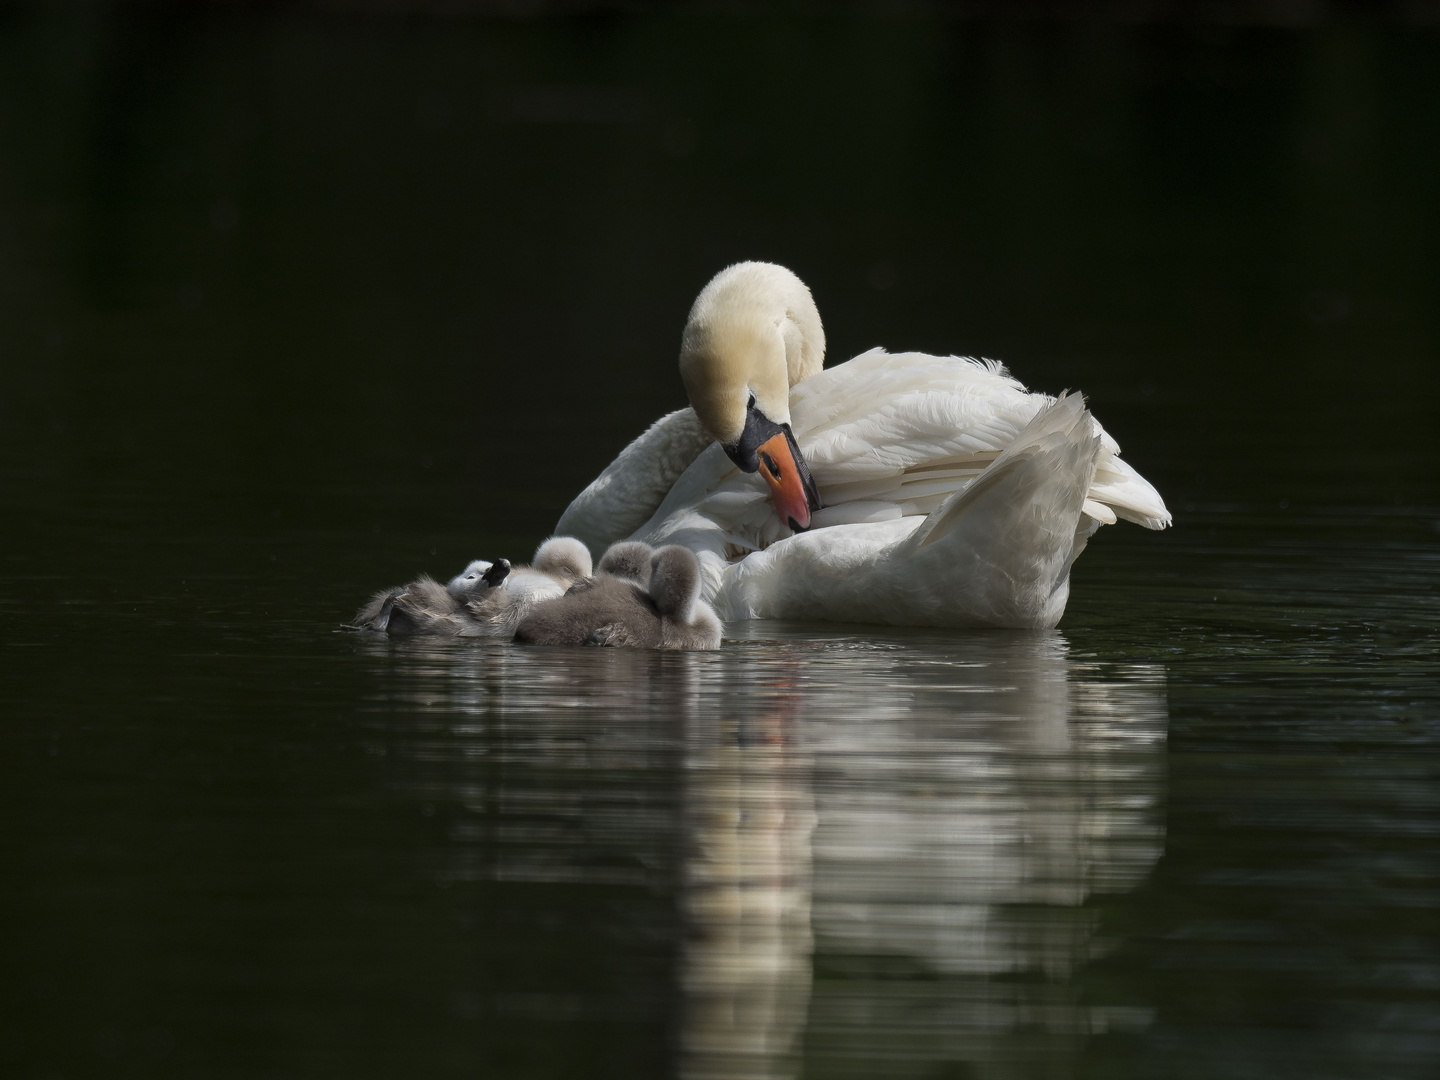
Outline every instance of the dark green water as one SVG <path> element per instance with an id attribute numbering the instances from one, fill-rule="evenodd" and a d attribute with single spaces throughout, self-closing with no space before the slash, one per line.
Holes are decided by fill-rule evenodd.
<path id="1" fill-rule="evenodd" d="M 4 866 L 0 1054 L 6 1076 L 978 1077 L 1430 1077 L 1440 1065 L 1440 262 L 1440 33 L 1371 21 L 1275 29 L 604 12 L 567 20 L 367 16 L 279 6 L 218 12 L 95 6 L 0 13 L 0 789 Z M 575 491 L 653 417 L 684 402 L 673 360 L 689 300 L 717 268 L 742 257 L 786 262 L 813 286 L 836 362 L 872 345 L 995 355 L 1038 390 L 1076 387 L 1176 512 L 1172 531 L 1106 528 L 1082 556 L 1061 630 L 1039 637 L 765 623 L 736 625 L 720 653 L 676 656 L 377 641 L 333 631 L 371 589 L 484 556 L 525 557 Z"/>

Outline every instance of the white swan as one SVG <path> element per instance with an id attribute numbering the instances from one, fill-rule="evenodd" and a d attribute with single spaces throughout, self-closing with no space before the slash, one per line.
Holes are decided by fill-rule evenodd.
<path id="1" fill-rule="evenodd" d="M 1171 517 L 1155 489 L 1118 456 L 1119 448 L 1090 415 L 1078 393 L 1059 397 L 1030 393 L 997 362 L 874 350 L 822 372 L 824 333 L 809 290 L 790 270 L 764 263 L 741 263 L 719 273 L 696 298 L 682 340 L 680 368 L 693 406 L 665 416 L 621 453 L 563 514 L 555 531 L 580 538 L 596 551 L 626 537 L 657 545 L 682 543 L 700 557 L 706 597 L 723 619 L 805 618 L 915 625 L 1054 627 L 1065 610 L 1071 564 L 1098 527 L 1122 517 L 1157 530 Z"/>

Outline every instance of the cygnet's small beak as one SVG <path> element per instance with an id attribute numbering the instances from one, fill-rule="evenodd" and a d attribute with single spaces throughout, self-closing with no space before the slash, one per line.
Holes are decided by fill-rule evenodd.
<path id="1" fill-rule="evenodd" d="M 760 465 L 759 472 L 769 486 L 777 514 L 795 532 L 806 531 L 810 525 L 812 511 L 820 508 L 818 493 L 802 455 L 787 430 L 783 430 L 758 447 L 756 452 Z"/>

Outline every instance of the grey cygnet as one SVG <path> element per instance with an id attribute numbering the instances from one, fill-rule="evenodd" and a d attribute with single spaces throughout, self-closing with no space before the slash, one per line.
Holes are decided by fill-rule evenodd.
<path id="1" fill-rule="evenodd" d="M 515 642 L 540 645 L 571 645 L 594 644 L 603 646 L 669 649 L 713 649 L 719 646 L 724 627 L 709 605 L 700 599 L 700 566 L 693 552 L 674 544 L 652 552 L 647 561 L 640 557 L 650 549 L 634 541 L 612 547 L 601 560 L 599 574 L 572 587 L 564 596 L 536 604 L 516 626 Z M 648 584 L 637 584 L 634 574 L 644 572 Z"/>
<path id="2" fill-rule="evenodd" d="M 648 544 L 638 541 L 620 541 L 611 545 L 602 556 L 597 568 L 597 574 L 605 574 L 630 580 L 643 588 L 648 586 L 654 549 Z"/>
<path id="3" fill-rule="evenodd" d="M 509 638 L 521 618 L 540 600 L 563 595 L 565 588 L 591 574 L 590 552 L 579 541 L 566 537 L 546 539 L 537 549 L 532 567 L 513 567 L 508 560 L 477 560 L 443 586 L 425 574 L 407 586 L 380 591 L 357 614 L 351 628 L 383 632 L 392 636 L 435 635 Z"/>
<path id="4" fill-rule="evenodd" d="M 351 628 L 383 632 L 393 636 L 411 636 L 416 634 L 463 635 L 469 621 L 463 607 L 468 603 L 483 599 L 503 583 L 511 568 L 509 561 L 502 558 L 493 563 L 483 560 L 476 560 L 444 586 L 424 574 L 408 585 L 380 591 L 356 614 Z"/>

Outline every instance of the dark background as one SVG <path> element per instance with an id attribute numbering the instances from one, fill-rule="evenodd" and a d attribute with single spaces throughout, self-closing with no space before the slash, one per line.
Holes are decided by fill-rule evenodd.
<path id="1" fill-rule="evenodd" d="M 528 684 L 489 680 L 474 655 L 393 651 L 330 632 L 372 589 L 495 555 L 524 558 L 576 492 L 654 417 L 685 402 L 674 364 L 688 304 L 715 271 L 740 258 L 782 261 L 810 283 L 825 321 L 831 363 L 875 345 L 997 357 L 1037 391 L 1077 388 L 1176 514 L 1173 530 L 1104 529 L 1079 562 L 1063 631 L 1073 666 L 1154 674 L 1169 697 L 1164 857 L 1142 888 L 1091 911 L 1114 952 L 1075 978 L 1076 1000 L 1134 1005 L 1154 1021 L 1142 1036 L 1077 1040 L 1072 1058 L 1003 1076 L 1430 1076 L 1435 1067 L 1436 596 L 1440 487 L 1440 11 L 1433 5 L 1297 3 L 1024 5 L 17 4 L 0 7 L 0 700 L 3 986 L 0 1064 L 22 1076 L 133 1075 L 648 1075 L 663 1071 L 676 905 L 668 894 L 529 888 L 436 889 L 454 825 L 501 828 L 460 805 L 435 775 L 485 769 L 534 715 L 504 711 Z M 618 956 L 642 939 L 651 1026 L 514 1019 L 487 1011 L 501 989 L 603 985 Z M 659 751 L 648 781 L 602 770 L 508 774 L 561 802 L 587 784 L 639 799 L 670 823 L 683 777 Z M 755 650 L 803 667 L 814 628 Z M 964 639 L 903 640 L 916 657 L 968 655 Z M 495 710 L 451 708 L 457 685 Z"/>
<path id="2" fill-rule="evenodd" d="M 982 21 L 927 6 L 592 8 L 561 16 L 528 5 L 138 6 L 8 7 L 0 17 L 0 418 L 19 504 L 65 492 L 65 513 L 105 499 L 147 503 L 175 530 L 240 526 L 272 515 L 311 527 L 501 534 L 527 545 L 544 533 L 572 494 L 653 417 L 685 401 L 673 364 L 688 302 L 717 268 L 750 257 L 791 265 L 815 290 L 835 363 L 873 345 L 999 357 L 1035 389 L 1081 388 L 1133 460 L 1181 512 L 1192 502 L 1433 502 L 1440 182 L 1440 32 L 1355 10 L 1301 5 L 1141 6 L 1138 19 Z"/>

